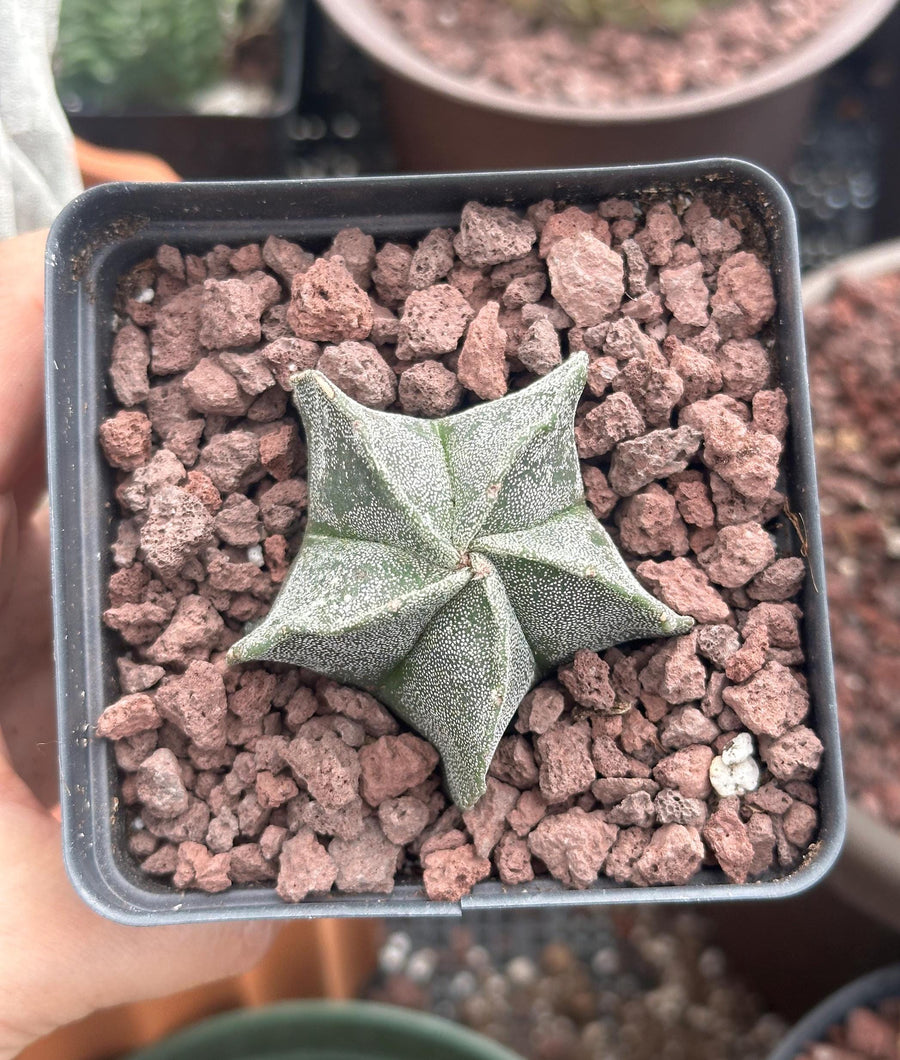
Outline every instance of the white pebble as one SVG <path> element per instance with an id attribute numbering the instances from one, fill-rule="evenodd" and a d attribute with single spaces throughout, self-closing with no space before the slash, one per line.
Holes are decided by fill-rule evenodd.
<path id="1" fill-rule="evenodd" d="M 721 758 L 726 765 L 733 766 L 751 757 L 754 751 L 753 736 L 748 732 L 741 732 L 725 745 L 722 751 Z"/>
<path id="2" fill-rule="evenodd" d="M 147 304 L 153 301 L 155 294 L 154 289 L 147 287 L 139 292 L 133 297 L 136 302 Z"/>
<path id="3" fill-rule="evenodd" d="M 728 765 L 721 756 L 716 756 L 710 764 L 709 772 L 710 782 L 713 788 L 720 797 L 740 796 L 757 789 L 759 784 L 760 770 L 758 765 L 754 758 L 747 758 L 732 765 Z"/>
<path id="4" fill-rule="evenodd" d="M 518 986 L 525 986 L 530 984 L 538 978 L 538 971 L 533 961 L 526 956 L 520 955 L 510 960 L 506 967 L 506 975 L 512 983 Z"/>
<path id="5" fill-rule="evenodd" d="M 264 556 L 262 548 L 258 543 L 247 547 L 247 560 L 260 568 L 264 565 Z"/>
<path id="6" fill-rule="evenodd" d="M 432 948 L 423 948 L 413 953 L 409 958 L 406 969 L 407 974 L 413 982 L 425 983 L 429 982 L 433 976 L 437 962 L 437 954 Z"/>

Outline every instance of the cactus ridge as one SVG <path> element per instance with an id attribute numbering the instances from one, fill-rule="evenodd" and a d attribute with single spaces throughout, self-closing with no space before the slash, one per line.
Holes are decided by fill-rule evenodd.
<path id="1" fill-rule="evenodd" d="M 525 694 L 538 679 L 582 648 L 600 650 L 627 640 L 683 633 L 693 625 L 641 588 L 585 502 L 573 431 L 575 410 L 585 384 L 588 357 L 582 352 L 524 390 L 436 421 L 372 410 L 353 401 L 316 370 L 294 376 L 294 397 L 304 425 L 308 449 L 309 518 L 301 549 L 268 615 L 229 650 L 229 663 L 263 660 L 295 664 L 371 691 L 439 750 L 450 796 L 462 809 L 472 806 L 485 790 L 487 772 L 497 744 Z"/>

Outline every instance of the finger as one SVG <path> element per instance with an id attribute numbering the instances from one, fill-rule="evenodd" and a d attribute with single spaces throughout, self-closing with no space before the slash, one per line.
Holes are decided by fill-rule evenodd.
<path id="1" fill-rule="evenodd" d="M 54 696 L 51 643 L 48 532 L 46 505 L 37 511 L 25 526 L 17 525 L 14 505 L 0 496 L 0 518 L 6 518 L 9 539 L 18 533 L 18 548 L 0 553 L 0 581 L 13 574 L 0 607 L 0 672 L 3 676 L 3 687 L 0 696 L 0 718 L 13 767 L 43 805 L 51 805 L 58 799 L 57 742 L 54 714 Z"/>
<path id="2" fill-rule="evenodd" d="M 14 582 L 18 536 L 18 523 L 16 502 L 11 494 L 0 494 L 0 614 L 4 613 Z"/>
<path id="3" fill-rule="evenodd" d="M 43 262 L 47 232 L 42 230 L 0 242 L 0 492 L 20 491 L 42 474 L 42 468 L 32 459 L 41 448 L 43 433 Z"/>
<path id="4" fill-rule="evenodd" d="M 151 928 L 122 926 L 95 914 L 78 896 L 64 873 L 58 828 L 48 814 L 36 814 L 24 808 L 0 804 L 0 853 L 5 869 L 0 888 L 0 937 L 4 937 L 4 952 L 11 956 L 0 967 L 0 1027 L 15 1025 L 25 1041 L 107 1006 L 159 997 L 249 970 L 261 959 L 273 940 L 276 924 L 261 921 Z"/>
<path id="5" fill-rule="evenodd" d="M 11 808 L 19 808 L 29 813 L 44 816 L 46 812 L 31 790 L 20 777 L 15 770 L 9 750 L 2 729 L 0 729 L 0 813 L 8 813 Z"/>

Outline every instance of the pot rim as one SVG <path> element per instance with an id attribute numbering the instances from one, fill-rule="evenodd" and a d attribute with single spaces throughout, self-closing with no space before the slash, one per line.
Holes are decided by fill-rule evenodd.
<path id="1" fill-rule="evenodd" d="M 815 76 L 862 42 L 887 16 L 898 0 L 849 0 L 818 33 L 784 56 L 773 58 L 733 85 L 691 90 L 672 97 L 649 97 L 587 106 L 547 100 L 530 100 L 486 81 L 476 81 L 440 68 L 407 42 L 371 0 L 316 0 L 338 28 L 360 48 L 397 75 L 430 90 L 469 104 L 535 120 L 557 121 L 584 125 L 639 123 L 687 118 L 745 104 Z"/>
<path id="2" fill-rule="evenodd" d="M 370 1001 L 314 999 L 284 1002 L 213 1016 L 135 1054 L 130 1060 L 181 1060 L 206 1055 L 201 1051 L 215 1045 L 222 1060 L 235 1060 L 244 1053 L 236 1051 L 259 1041 L 260 1037 L 277 1036 L 278 1057 L 288 1056 L 280 1048 L 290 1049 L 292 1057 L 300 1042 L 317 1050 L 315 1056 L 321 1060 L 334 1049 L 335 1060 L 346 1050 L 357 1057 L 359 1045 L 370 1042 L 391 1048 L 390 1054 L 380 1049 L 372 1060 L 386 1060 L 398 1046 L 391 1040 L 397 1033 L 407 1038 L 408 1057 L 422 1055 L 415 1051 L 437 1047 L 441 1058 L 451 1049 L 454 1060 L 523 1060 L 518 1054 L 464 1026 L 430 1013 Z M 339 1039 L 332 1045 L 328 1040 L 333 1033 Z"/>
<path id="3" fill-rule="evenodd" d="M 788 195 L 772 176 L 750 163 L 731 159 L 703 160 L 642 166 L 281 181 L 102 185 L 85 192 L 66 207 L 53 226 L 47 243 L 46 298 L 47 456 L 50 491 L 56 691 L 65 864 L 75 888 L 93 909 L 119 922 L 137 924 L 294 917 L 455 916 L 476 909 L 750 900 L 794 896 L 819 883 L 836 862 L 844 837 L 846 810 L 841 769 L 802 322 L 796 222 Z M 460 206 L 473 198 L 494 204 L 521 205 L 552 196 L 572 202 L 595 201 L 603 196 L 695 193 L 717 187 L 738 195 L 758 212 L 768 239 L 778 307 L 774 323 L 783 381 L 790 399 L 791 441 L 783 467 L 793 506 L 806 522 L 809 570 L 803 601 L 814 725 L 827 750 L 818 779 L 822 816 L 819 837 L 801 864 L 786 874 L 745 884 L 733 884 L 708 868 L 688 885 L 635 888 L 604 880 L 584 891 L 569 890 L 546 878 L 512 888 L 495 881 L 481 883 L 459 902 L 430 902 L 416 883 L 400 883 L 390 895 L 329 895 L 293 905 L 279 900 L 271 887 L 243 887 L 217 894 L 178 891 L 148 879 L 124 851 L 124 817 L 118 805 L 116 768 L 110 746 L 91 737 L 97 717 L 116 694 L 110 635 L 101 627 L 113 515 L 111 473 L 102 463 L 96 432 L 106 410 L 106 355 L 112 343 L 112 293 L 121 272 L 165 242 L 203 250 L 219 242 L 246 242 L 274 232 L 312 244 L 325 243 L 343 226 L 362 224 L 377 238 L 413 238 L 432 227 L 457 223 Z"/>
<path id="4" fill-rule="evenodd" d="M 900 995 L 900 963 L 884 967 L 852 981 L 824 999 L 800 1020 L 770 1055 L 768 1060 L 794 1060 L 805 1046 L 820 1041 L 830 1027 L 843 1021 L 854 1008 L 863 1005 L 870 1005 Z"/>
<path id="5" fill-rule="evenodd" d="M 858 800 L 850 798 L 848 806 L 848 824 L 844 852 L 830 880 L 831 886 L 850 904 L 900 931 L 900 831 L 879 820 L 867 811 Z M 900 238 L 872 245 L 844 256 L 804 277 L 802 287 L 803 310 L 809 310 L 830 298 L 839 282 L 847 277 L 859 280 L 871 279 L 890 272 L 900 271 Z"/>

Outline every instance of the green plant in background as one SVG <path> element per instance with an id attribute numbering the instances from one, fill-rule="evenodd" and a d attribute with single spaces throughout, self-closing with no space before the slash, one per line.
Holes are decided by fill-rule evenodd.
<path id="1" fill-rule="evenodd" d="M 722 0 L 505 0 L 512 6 L 526 13 L 548 21 L 561 20 L 589 25 L 606 23 L 635 29 L 660 29 L 676 31 L 683 29 L 704 8 L 723 3 Z"/>
<path id="2" fill-rule="evenodd" d="M 191 95 L 222 77 L 241 0 L 62 0 L 55 62 L 59 94 L 77 96 L 86 107 L 108 109 L 146 105 L 162 108 L 183 104 Z"/>
<path id="3" fill-rule="evenodd" d="M 693 625 L 646 592 L 632 575 L 604 529 L 586 506 L 574 436 L 574 413 L 586 383 L 587 355 L 580 353 L 526 389 L 443 419 L 428 421 L 372 410 L 350 399 L 321 374 L 312 370 L 294 377 L 295 400 L 304 423 L 308 449 L 308 522 L 301 549 L 269 614 L 228 652 L 230 663 L 264 660 L 299 665 L 369 690 L 430 741 L 441 755 L 449 792 L 459 807 L 469 808 L 485 791 L 487 771 L 499 740 L 528 689 L 541 677 L 582 648 L 599 650 L 630 639 L 685 633 Z"/>

